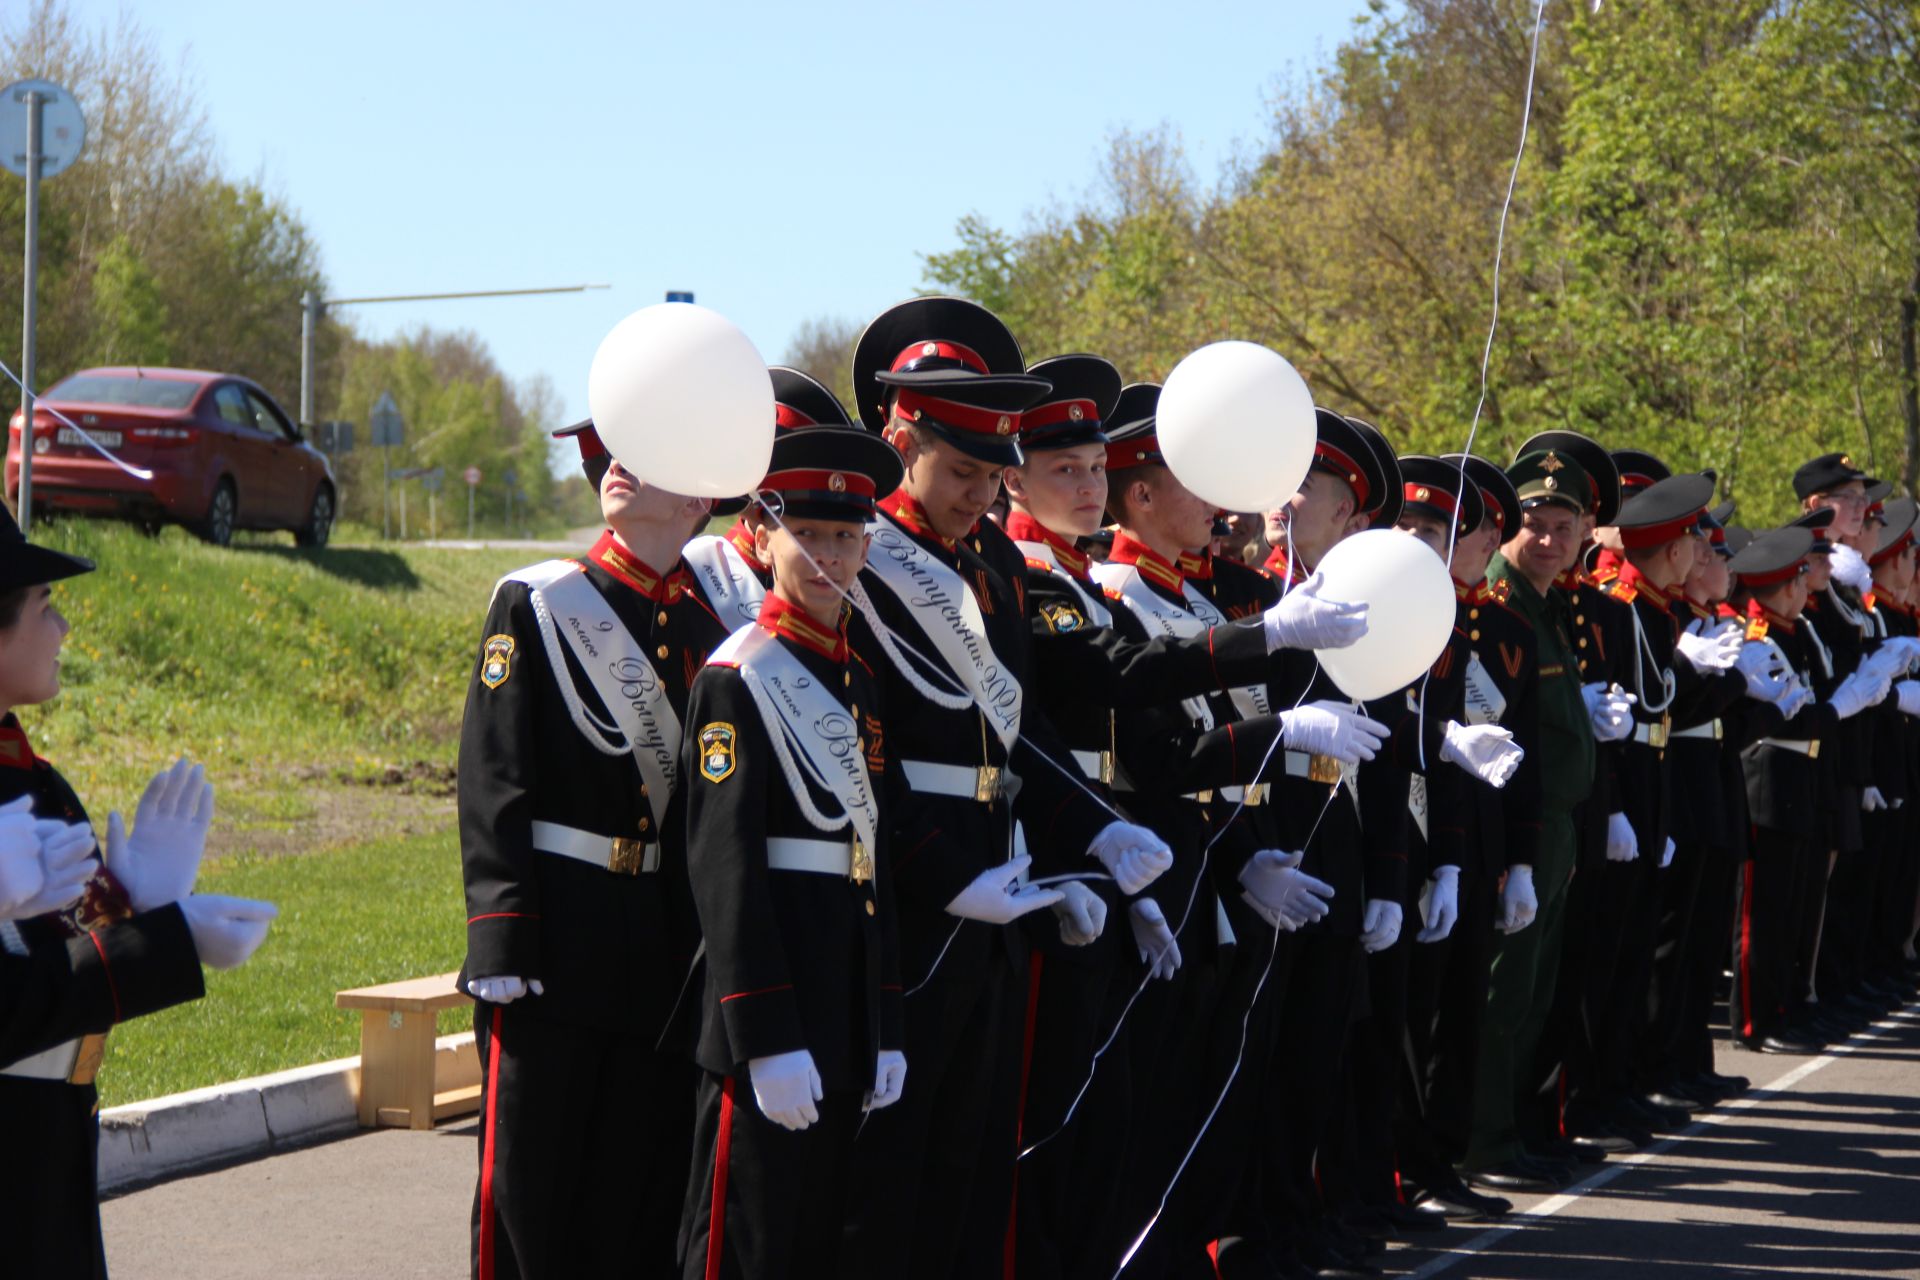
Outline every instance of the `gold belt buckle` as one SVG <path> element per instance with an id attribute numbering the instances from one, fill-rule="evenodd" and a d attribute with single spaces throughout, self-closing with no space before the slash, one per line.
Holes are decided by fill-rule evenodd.
<path id="1" fill-rule="evenodd" d="M 1808 744 L 1807 757 L 1810 759 L 1817 759 L 1819 754 L 1820 740 L 1810 740 Z"/>
<path id="2" fill-rule="evenodd" d="M 1258 806 L 1264 802 L 1269 784 L 1263 782 L 1246 786 L 1243 795 L 1244 804 L 1249 807 Z"/>
<path id="3" fill-rule="evenodd" d="M 991 803 L 1000 797 L 1002 784 L 1002 771 L 999 766 L 984 765 L 977 767 L 975 800 L 982 803 Z"/>
<path id="4" fill-rule="evenodd" d="M 872 880 L 874 875 L 874 865 L 872 856 L 859 838 L 855 837 L 852 842 L 852 848 L 850 864 L 850 879 L 857 884 L 863 884 Z"/>
<path id="5" fill-rule="evenodd" d="M 1116 772 L 1114 754 L 1110 749 L 1099 752 L 1098 776 L 1101 783 L 1111 786 L 1116 781 Z"/>
<path id="6" fill-rule="evenodd" d="M 1722 741 L 1724 736 L 1723 723 L 1719 718 L 1712 719 L 1712 736 L 1715 741 Z"/>
<path id="7" fill-rule="evenodd" d="M 103 1060 L 106 1033 L 94 1033 L 82 1037 L 73 1067 L 68 1078 L 68 1083 L 75 1085 L 88 1085 L 94 1082 Z"/>
<path id="8" fill-rule="evenodd" d="M 609 869 L 613 873 L 624 875 L 638 875 L 643 872 L 646 859 L 647 841 L 635 838 L 617 837 L 612 840 Z"/>
<path id="9" fill-rule="evenodd" d="M 1316 753 L 1310 755 L 1308 777 L 1311 782 L 1333 785 L 1340 783 L 1342 779 L 1341 765 L 1334 756 Z"/>
<path id="10" fill-rule="evenodd" d="M 1665 748 L 1670 741 L 1672 720 L 1670 713 L 1663 713 L 1656 731 L 1654 745 L 1660 748 Z"/>
<path id="11" fill-rule="evenodd" d="M 1192 798 L 1198 803 L 1205 804 L 1209 804 L 1213 801 L 1214 793 L 1212 789 L 1208 789 L 1194 793 Z"/>

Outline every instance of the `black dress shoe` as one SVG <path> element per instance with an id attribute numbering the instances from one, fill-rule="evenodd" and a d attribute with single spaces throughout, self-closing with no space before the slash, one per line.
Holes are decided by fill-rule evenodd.
<path id="1" fill-rule="evenodd" d="M 1644 1128 L 1658 1131 L 1685 1128 L 1691 1121 L 1690 1113 L 1684 1109 L 1661 1106 L 1643 1098 L 1629 1097 L 1622 1100 L 1616 1107 L 1613 1118 L 1629 1125 L 1638 1124 Z"/>
<path id="2" fill-rule="evenodd" d="M 1418 1194 L 1414 1202 L 1417 1207 L 1438 1213 L 1452 1221 L 1473 1221 L 1500 1217 L 1512 1211 L 1512 1203 L 1503 1197 L 1487 1195 L 1471 1190 L 1462 1182 L 1455 1178 L 1436 1185 Z"/>
<path id="3" fill-rule="evenodd" d="M 1570 1167 L 1578 1165 L 1604 1163 L 1605 1152 L 1589 1147 L 1584 1149 L 1576 1142 L 1557 1137 L 1542 1139 L 1523 1139 L 1522 1151 L 1530 1157 Z"/>
<path id="4" fill-rule="evenodd" d="M 1686 1090 L 1697 1095 L 1704 1093 L 1718 1100 L 1724 1100 L 1739 1095 L 1752 1087 L 1749 1077 L 1725 1075 L 1713 1072 L 1702 1072 L 1688 1078 L 1682 1083 Z"/>
<path id="5" fill-rule="evenodd" d="M 1805 1056 L 1811 1056 L 1823 1052 L 1825 1046 L 1802 1038 L 1790 1032 L 1784 1032 L 1779 1035 L 1770 1035 L 1749 1046 L 1760 1053 Z"/>
<path id="6" fill-rule="evenodd" d="M 1578 1179 L 1573 1164 L 1538 1157 L 1522 1149 L 1522 1153 L 1516 1159 L 1516 1163 L 1548 1179 L 1560 1187 L 1569 1186 Z"/>
<path id="7" fill-rule="evenodd" d="M 1652 1143 L 1652 1136 L 1640 1124 L 1613 1117 L 1599 1117 L 1581 1121 L 1577 1126 L 1569 1119 L 1568 1132 L 1571 1139 L 1576 1145 L 1584 1145 L 1603 1152 L 1616 1154 L 1638 1150 Z"/>
<path id="8" fill-rule="evenodd" d="M 1534 1166 L 1516 1161 L 1508 1161 L 1477 1170 L 1466 1171 L 1468 1184 L 1506 1189 L 1540 1192 L 1558 1191 L 1560 1184 L 1544 1175 Z"/>
<path id="9" fill-rule="evenodd" d="M 1645 1102 L 1657 1108 L 1688 1113 L 1706 1109 L 1711 1103 L 1682 1090 L 1677 1086 L 1647 1092 L 1642 1098 Z"/>
<path id="10" fill-rule="evenodd" d="M 1326 1235 L 1317 1235 L 1295 1241 L 1295 1249 L 1301 1263 L 1315 1274 L 1323 1276 L 1346 1276 L 1351 1275 L 1374 1276 L 1382 1274 L 1379 1268 L 1363 1258 L 1353 1256 L 1340 1248 Z"/>
<path id="11" fill-rule="evenodd" d="M 1395 1235 L 1417 1234 L 1444 1231 L 1448 1224 L 1446 1216 L 1440 1212 L 1407 1204 L 1393 1203 L 1379 1210 Z"/>

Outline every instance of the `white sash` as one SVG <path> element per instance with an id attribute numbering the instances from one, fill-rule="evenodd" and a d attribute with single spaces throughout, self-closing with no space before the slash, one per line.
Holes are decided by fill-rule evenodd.
<path id="1" fill-rule="evenodd" d="M 1169 638 L 1188 639 L 1204 635 L 1209 628 L 1225 626 L 1227 622 L 1211 602 L 1189 581 L 1183 581 L 1184 608 L 1168 600 L 1152 589 L 1139 572 L 1137 565 L 1108 562 L 1094 568 L 1095 579 L 1104 587 L 1118 592 L 1124 605 L 1152 629 Z M 1227 691 L 1238 715 L 1244 720 L 1272 713 L 1265 686 L 1242 686 Z M 1183 703 L 1191 710 L 1197 704 L 1204 708 L 1204 699 L 1187 699 Z M 1206 727 L 1212 728 L 1211 712 L 1206 713 Z"/>
<path id="2" fill-rule="evenodd" d="M 1093 628 L 1106 628 L 1112 626 L 1112 616 L 1103 598 L 1097 599 L 1083 587 L 1080 581 L 1060 567 L 1054 548 L 1044 543 L 1024 541 L 1017 541 L 1018 545 L 1029 559 L 1042 561 L 1048 565 L 1051 575 L 1068 585 L 1073 592 L 1090 624 Z"/>
<path id="3" fill-rule="evenodd" d="M 1507 708 L 1507 700 L 1475 651 L 1469 650 L 1465 682 L 1465 707 L 1469 723 L 1478 725 L 1498 723 Z"/>
<path id="4" fill-rule="evenodd" d="M 724 626 L 734 627 L 756 622 L 767 591 L 760 579 L 730 539 L 714 535 L 704 535 L 691 540 L 682 552 L 705 596 Z"/>
<path id="5" fill-rule="evenodd" d="M 882 514 L 867 528 L 872 537 L 865 575 L 849 595 L 865 614 L 872 606 L 864 591 L 865 577 L 881 583 L 907 608 L 954 678 L 962 682 L 970 696 L 941 695 L 924 684 L 906 656 L 897 650 L 883 624 L 873 628 L 889 656 L 929 699 L 952 710 L 971 704 L 978 706 L 1008 752 L 1019 735 L 1023 690 L 1015 675 L 1003 666 L 990 645 L 979 603 L 959 573 L 926 551 L 889 518 Z"/>
<path id="6" fill-rule="evenodd" d="M 823 685 L 785 644 L 764 628 L 752 624 L 735 631 L 711 656 L 709 663 L 731 663 L 737 668 L 761 715 L 796 802 L 811 824 L 825 833 L 838 832 L 850 822 L 869 855 L 875 849 L 879 814 L 864 754 L 860 748 L 860 725 L 833 690 Z M 807 780 L 832 794 L 842 809 L 839 815 L 822 814 L 815 804 Z"/>
<path id="7" fill-rule="evenodd" d="M 629 754 L 640 772 L 657 831 L 676 786 L 682 729 L 663 683 L 647 655 L 576 561 L 553 560 L 516 571 L 501 580 L 523 582 L 529 589 L 547 655 L 576 727 L 596 748 L 609 755 Z M 559 646 L 563 637 L 614 722 L 607 725 L 585 704 L 571 681 Z"/>

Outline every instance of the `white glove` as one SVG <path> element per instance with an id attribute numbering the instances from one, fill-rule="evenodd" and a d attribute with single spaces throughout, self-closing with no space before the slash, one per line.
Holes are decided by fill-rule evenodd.
<path id="1" fill-rule="evenodd" d="M 1089 844 L 1088 853 L 1102 864 L 1112 876 L 1124 895 L 1131 896 L 1138 894 L 1172 866 L 1173 854 L 1167 844 L 1151 830 L 1131 823 L 1116 820 L 1103 828 Z"/>
<path id="2" fill-rule="evenodd" d="M 1790 676 L 1761 670 L 1743 673 L 1746 684 L 1746 693 L 1748 697 L 1767 703 L 1777 703 L 1788 693 L 1790 686 Z"/>
<path id="3" fill-rule="evenodd" d="M 1129 921 L 1141 959 L 1149 964 L 1151 977 L 1170 980 L 1183 961 L 1177 942 L 1158 904 L 1149 897 L 1134 900 L 1129 910 Z"/>
<path id="4" fill-rule="evenodd" d="M 1058 885 L 1064 897 L 1052 907 L 1057 918 L 1062 941 L 1069 946 L 1089 945 L 1101 936 L 1107 916 L 1107 906 L 1097 893 L 1081 881 L 1067 880 Z"/>
<path id="5" fill-rule="evenodd" d="M 1743 642 L 1739 633 L 1726 631 L 1714 636 L 1702 636 L 1684 632 L 1676 638 L 1675 648 L 1699 673 L 1710 673 L 1729 669 L 1738 661 Z"/>
<path id="6" fill-rule="evenodd" d="M 1594 736 L 1597 742 L 1617 742 L 1631 734 L 1633 722 L 1630 710 L 1637 700 L 1635 696 L 1624 692 L 1617 684 L 1611 685 L 1601 682 L 1592 682 L 1581 686 Z"/>
<path id="7" fill-rule="evenodd" d="M 1238 874 L 1243 900 L 1275 928 L 1290 931 L 1324 918 L 1330 909 L 1326 902 L 1335 895 L 1333 887 L 1299 870 L 1304 853 L 1286 853 L 1276 850 L 1261 850 L 1245 863 Z"/>
<path id="8" fill-rule="evenodd" d="M 1866 812 L 1876 812 L 1888 809 L 1889 805 L 1880 789 L 1874 786 L 1869 786 L 1863 789 L 1861 800 L 1861 809 Z"/>
<path id="9" fill-rule="evenodd" d="M 1869 671 L 1864 667 L 1847 676 L 1834 691 L 1829 701 L 1840 719 L 1847 719 L 1882 701 L 1890 690 L 1890 682 Z"/>
<path id="10" fill-rule="evenodd" d="M 1330 756 L 1349 764 L 1373 759 L 1389 732 L 1388 727 L 1345 704 L 1329 700 L 1321 700 L 1281 713 L 1283 743 L 1289 749 Z"/>
<path id="11" fill-rule="evenodd" d="M 877 1056 L 875 1086 L 867 1096 L 863 1110 L 869 1111 L 882 1109 L 893 1104 L 902 1096 L 907 1069 L 907 1061 L 903 1051 L 882 1049 Z"/>
<path id="12" fill-rule="evenodd" d="M 1019 885 L 1020 879 L 1031 865 L 1032 857 L 1023 855 L 982 872 L 947 905 L 946 911 L 954 916 L 996 924 L 1006 924 L 1033 911 L 1052 906 L 1065 898 L 1062 890 Z"/>
<path id="13" fill-rule="evenodd" d="M 1893 649 L 1901 654 L 1902 667 L 1901 673 L 1911 669 L 1916 663 L 1920 663 L 1920 638 L 1908 636 L 1894 636 L 1881 641 L 1880 649 Z"/>
<path id="14" fill-rule="evenodd" d="M 538 979 L 525 980 L 518 976 L 489 976 L 468 979 L 468 993 L 485 1003 L 501 1005 L 509 1004 L 528 994 L 544 995 L 544 984 Z"/>
<path id="15" fill-rule="evenodd" d="M 1458 919 L 1458 867 L 1446 865 L 1436 868 L 1422 891 L 1419 904 L 1424 926 L 1416 936 L 1416 943 L 1430 943 L 1445 940 L 1450 934 Z"/>
<path id="16" fill-rule="evenodd" d="M 1893 687 L 1898 699 L 1899 710 L 1906 715 L 1920 717 L 1920 681 L 1910 680 L 1903 680 Z"/>
<path id="17" fill-rule="evenodd" d="M 802 1131 L 820 1119 L 816 1103 L 824 1098 L 822 1081 L 809 1050 L 802 1049 L 750 1059 L 748 1069 L 757 1104 L 768 1119 L 791 1131 Z"/>
<path id="18" fill-rule="evenodd" d="M 93 874 L 96 865 L 92 857 L 97 845 L 92 829 L 84 823 L 70 823 L 55 819 L 33 819 L 31 823 L 31 834 L 36 843 L 40 884 L 31 896 L 0 912 L 0 919 L 24 920 L 70 907 L 79 900 Z"/>
<path id="19" fill-rule="evenodd" d="M 123 884 L 136 911 L 147 911 L 191 894 L 213 815 L 213 788 L 205 781 L 203 768 L 183 758 L 151 779 L 136 808 L 133 832 L 128 832 L 118 811 L 109 814 L 104 860 L 108 870 Z"/>
<path id="20" fill-rule="evenodd" d="M 41 861 L 41 841 L 35 830 L 35 820 L 32 815 L 33 796 L 23 796 L 0 808 L 0 918 L 11 918 L 12 909 L 39 895 L 45 879 Z"/>
<path id="21" fill-rule="evenodd" d="M 1668 837 L 1665 841 L 1664 849 L 1659 862 L 1659 869 L 1665 869 L 1671 866 L 1676 850 L 1676 844 L 1672 838 Z"/>
<path id="22" fill-rule="evenodd" d="M 1639 855 L 1636 836 L 1630 822 L 1622 811 L 1609 814 L 1605 855 L 1607 860 L 1613 862 L 1633 862 Z"/>
<path id="23" fill-rule="evenodd" d="M 1369 899 L 1365 905 L 1360 942 L 1366 952 L 1372 954 L 1392 947 L 1399 936 L 1403 918 L 1403 910 L 1400 903 L 1386 899 Z"/>
<path id="24" fill-rule="evenodd" d="M 1450 719 L 1445 726 L 1440 754 L 1442 761 L 1453 763 L 1494 788 L 1502 788 L 1509 781 L 1524 757 L 1524 749 L 1514 742 L 1512 731 L 1495 724 L 1463 725 Z"/>
<path id="25" fill-rule="evenodd" d="M 1502 891 L 1502 914 L 1499 927 L 1502 932 L 1510 934 L 1525 928 L 1533 922 L 1537 914 L 1538 904 L 1531 866 L 1527 864 L 1517 864 L 1509 868 Z"/>
<path id="26" fill-rule="evenodd" d="M 1777 704 L 1782 715 L 1789 721 L 1814 699 L 1813 690 L 1799 682 L 1797 676 L 1789 679 L 1789 687 Z"/>
<path id="27" fill-rule="evenodd" d="M 1908 652 L 1904 646 L 1883 644 L 1865 657 L 1858 670 L 1870 673 L 1877 678 L 1891 682 L 1906 675 L 1910 664 Z"/>
<path id="28" fill-rule="evenodd" d="M 271 903 L 228 896 L 195 894 L 181 899 L 179 905 L 185 917 L 201 963 L 213 969 L 229 969 L 237 967 L 249 959 L 266 938 L 270 922 L 278 916 L 278 908 Z"/>
<path id="29" fill-rule="evenodd" d="M 1367 633 L 1368 604 L 1364 603 L 1347 603 L 1319 598 L 1318 593 L 1325 583 L 1317 571 L 1265 612 L 1263 619 L 1269 653 L 1281 648 L 1309 650 L 1343 648 L 1355 643 Z"/>

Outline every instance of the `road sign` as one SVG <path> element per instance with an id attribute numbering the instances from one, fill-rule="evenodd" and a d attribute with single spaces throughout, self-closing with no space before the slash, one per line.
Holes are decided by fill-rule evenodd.
<path id="1" fill-rule="evenodd" d="M 470 486 L 477 486 L 482 481 L 482 471 L 476 466 L 469 466 L 462 473 L 464 482 Z"/>
<path id="2" fill-rule="evenodd" d="M 396 446 L 404 443 L 404 418 L 390 392 L 383 391 L 372 411 L 369 420 L 371 443 L 376 446 Z"/>
<path id="3" fill-rule="evenodd" d="M 353 451 L 356 425 L 353 421 L 329 420 L 317 424 L 314 429 L 313 440 L 315 447 L 330 455 L 338 455 Z"/>
<path id="4" fill-rule="evenodd" d="M 693 291 L 681 291 L 671 290 L 666 292 L 665 301 L 671 303 L 677 302 L 682 303 L 692 303 L 696 300 Z"/>
<path id="5" fill-rule="evenodd" d="M 39 178 L 50 178 L 66 170 L 80 157 L 86 138 L 85 120 L 76 98 L 66 89 L 49 81 L 32 79 L 15 82 L 0 91 L 0 165 L 20 176 L 28 176 L 26 138 L 29 127 L 30 93 L 39 95 L 41 131 Z"/>
<path id="6" fill-rule="evenodd" d="M 429 492 L 437 492 L 442 488 L 445 476 L 444 467 L 436 467 L 428 469 L 422 469 L 418 477 Z"/>

